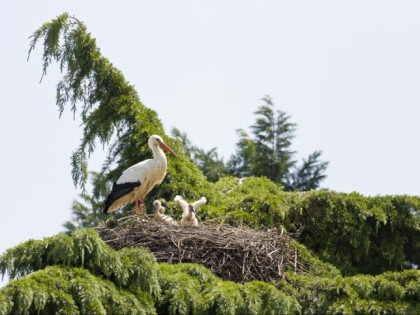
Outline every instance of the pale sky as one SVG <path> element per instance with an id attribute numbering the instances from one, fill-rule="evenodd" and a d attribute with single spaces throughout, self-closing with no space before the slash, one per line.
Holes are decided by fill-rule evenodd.
<path id="1" fill-rule="evenodd" d="M 0 159 L 2 210 L 2 226 L 0 230 L 0 253 L 30 238 L 38 239 L 58 233 L 66 220 L 70 219 L 72 201 L 78 194 L 71 180 L 70 155 L 78 145 L 81 134 L 80 121 L 74 121 L 70 111 L 66 111 L 60 120 L 55 102 L 55 87 L 61 75 L 52 68 L 40 84 L 42 44 L 38 46 L 28 62 L 29 37 L 38 27 L 66 11 L 85 23 L 104 55 L 115 65 L 136 88 L 144 105 L 157 111 L 168 133 L 175 126 L 186 133 L 196 146 L 207 149 L 216 147 L 226 161 L 234 151 L 237 138 L 235 130 L 249 127 L 254 121 L 254 113 L 265 95 L 271 95 L 278 110 L 285 111 L 298 126 L 293 146 L 299 159 L 316 150 L 323 150 L 323 159 L 330 162 L 323 187 L 340 192 L 356 191 L 366 195 L 408 194 L 419 195 L 420 162 L 419 134 L 420 70 L 420 1 L 248 1 L 242 0 L 182 1 L 98 1 L 19 1 L 1 1 L 0 10 L 1 55 L 0 62 L 1 110 L 0 137 L 2 148 Z M 103 160 L 102 153 L 93 156 L 90 170 L 98 170 Z"/>

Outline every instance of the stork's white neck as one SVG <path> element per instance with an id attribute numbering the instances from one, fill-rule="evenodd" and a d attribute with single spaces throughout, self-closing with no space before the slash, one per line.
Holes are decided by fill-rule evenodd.
<path id="1" fill-rule="evenodd" d="M 159 147 L 154 145 L 152 146 L 151 147 L 151 151 L 152 149 L 154 159 L 157 160 L 164 160 L 165 162 L 167 161 L 166 156 L 162 149 Z"/>
<path id="2" fill-rule="evenodd" d="M 153 145 L 151 148 L 153 152 L 153 159 L 158 170 L 159 168 L 160 172 L 158 173 L 163 172 L 163 177 L 166 172 L 167 164 L 167 159 L 165 154 L 161 148 Z"/>

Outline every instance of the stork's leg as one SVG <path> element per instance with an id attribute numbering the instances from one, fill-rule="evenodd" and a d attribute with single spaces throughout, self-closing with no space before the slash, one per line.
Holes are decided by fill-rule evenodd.
<path id="1" fill-rule="evenodd" d="M 138 215 L 140 213 L 139 206 L 139 200 L 140 199 L 136 198 L 136 203 L 135 210 Z"/>
<path id="2" fill-rule="evenodd" d="M 135 209 L 137 214 L 140 214 L 142 211 L 143 204 L 144 200 L 144 198 L 138 199 L 136 197 L 136 207 Z M 140 204 L 139 202 L 140 200 Z"/>

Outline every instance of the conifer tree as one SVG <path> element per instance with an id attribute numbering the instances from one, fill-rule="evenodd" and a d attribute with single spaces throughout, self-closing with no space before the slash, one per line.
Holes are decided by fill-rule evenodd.
<path id="1" fill-rule="evenodd" d="M 13 280 L 0 290 L 0 314 L 199 314 L 302 314 L 351 313 L 356 310 L 361 313 L 390 314 L 415 314 L 420 305 L 420 270 L 409 270 L 398 272 L 388 272 L 377 276 L 363 275 L 344 277 L 335 273 L 322 277 L 310 274 L 300 275 L 290 273 L 282 280 L 272 284 L 256 281 L 241 284 L 219 279 L 208 269 L 196 264 L 184 264 L 172 265 L 165 263 L 158 264 L 151 253 L 141 248 L 126 248 L 116 251 L 107 246 L 95 230 L 79 229 L 70 235 L 60 234 L 40 240 L 30 240 L 6 251 L 0 258 L 0 275 L 8 274 Z"/>
<path id="2" fill-rule="evenodd" d="M 182 146 L 179 142 L 167 137 L 156 112 L 143 104 L 134 88 L 112 64 L 108 59 L 102 56 L 100 50 L 83 23 L 74 17 L 65 13 L 50 22 L 44 24 L 33 34 L 29 54 L 34 50 L 38 42 L 43 41 L 43 76 L 47 74 L 47 70 L 53 61 L 58 63 L 63 76 L 57 87 L 57 105 L 61 116 L 69 106 L 74 115 L 79 114 L 83 128 L 83 135 L 79 146 L 72 154 L 71 161 L 74 184 L 84 190 L 88 175 L 88 159 L 98 143 L 109 149 L 107 157 L 100 172 L 96 175 L 95 183 L 111 183 L 117 179 L 124 169 L 140 161 L 152 157 L 147 142 L 150 135 L 159 133 L 178 154 L 178 158 L 169 158 L 168 173 L 164 182 L 153 190 L 146 201 L 149 206 L 155 197 L 173 198 L 177 194 L 182 194 L 187 197 L 197 198 L 208 184 L 203 175 L 182 151 Z M 82 198 L 91 203 L 99 203 L 104 194 L 102 190 L 95 189 L 92 196 L 83 195 Z M 76 216 L 83 210 L 82 204 L 76 203 L 73 211 Z"/>
<path id="3" fill-rule="evenodd" d="M 274 106 L 271 97 L 267 96 L 263 98 L 264 105 L 260 106 L 255 113 L 256 117 L 255 124 L 251 126 L 252 134 L 253 132 L 256 151 L 255 159 L 253 167 L 253 173 L 257 176 L 266 176 L 275 182 L 280 182 L 287 176 L 290 169 L 296 163 L 292 158 L 294 152 L 290 149 L 296 125 L 290 122 L 290 117 L 281 111 L 274 111 Z"/>
<path id="4" fill-rule="evenodd" d="M 242 129 L 238 130 L 239 139 L 237 146 L 236 153 L 232 156 L 228 162 L 228 168 L 231 173 L 240 177 L 249 176 L 265 176 L 275 182 L 282 183 L 285 190 L 308 190 L 318 188 L 322 180 L 326 177 L 325 173 L 328 162 L 320 161 L 321 151 L 315 151 L 299 166 L 294 158 L 295 152 L 291 150 L 296 124 L 290 122 L 290 116 L 281 111 L 275 111 L 272 99 L 268 96 L 263 98 L 264 104 L 255 111 L 256 121 L 251 127 L 253 137 L 250 137 L 247 132 Z"/>
<path id="5" fill-rule="evenodd" d="M 255 281 L 244 285 L 222 280 L 213 275 L 211 271 L 199 265 L 189 264 L 170 265 L 165 263 L 159 264 L 151 253 L 142 248 L 126 248 L 116 251 L 107 246 L 95 230 L 79 229 L 69 235 L 61 234 L 38 241 L 30 240 L 10 249 L 0 257 L 0 274 L 8 274 L 13 280 L 0 290 L 0 314 L 166 314 L 215 314 L 258 314 L 262 310 L 267 314 L 297 314 L 300 310 L 300 306 L 296 299 L 279 291 L 272 285 Z M 246 300 L 248 303 L 237 303 Z"/>
<path id="6" fill-rule="evenodd" d="M 325 173 L 329 162 L 319 161 L 319 158 L 323 152 L 319 151 L 315 151 L 309 155 L 307 159 L 303 159 L 302 164 L 296 167 L 295 172 L 290 174 L 283 183 L 286 190 L 308 191 L 319 187 L 321 181 L 326 178 Z"/>

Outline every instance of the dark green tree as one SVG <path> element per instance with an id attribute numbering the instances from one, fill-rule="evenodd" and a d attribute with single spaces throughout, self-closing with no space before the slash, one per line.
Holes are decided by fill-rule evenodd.
<path id="1" fill-rule="evenodd" d="M 316 151 L 311 153 L 307 159 L 303 159 L 302 164 L 295 168 L 295 172 L 286 177 L 286 179 L 283 183 L 286 190 L 307 191 L 315 189 L 319 187 L 321 181 L 327 177 L 325 173 L 328 166 L 328 162 L 320 161 L 319 158 L 323 152 L 320 151 Z"/>
<path id="2" fill-rule="evenodd" d="M 250 127 L 252 132 L 253 137 L 251 137 L 242 129 L 238 130 L 239 137 L 236 152 L 228 162 L 227 167 L 231 173 L 240 177 L 249 176 L 265 176 L 275 182 L 282 183 L 286 190 L 308 190 L 318 188 L 322 180 L 326 177 L 325 172 L 329 162 L 320 161 L 321 151 L 316 151 L 303 160 L 302 165 L 297 165 L 297 161 L 294 158 L 295 152 L 291 150 L 292 142 L 296 128 L 296 124 L 290 122 L 290 116 L 279 110 L 275 111 L 272 99 L 268 96 L 263 98 L 264 104 L 258 108 L 255 113 L 256 117 L 255 123 Z"/>
<path id="3" fill-rule="evenodd" d="M 290 149 L 296 125 L 290 122 L 290 116 L 281 111 L 274 111 L 274 106 L 271 97 L 267 96 L 263 98 L 265 104 L 259 107 L 255 113 L 256 117 L 255 124 L 250 127 L 254 136 L 255 148 L 255 160 L 253 164 L 253 173 L 257 176 L 266 176 L 274 182 L 280 182 L 288 175 L 289 171 L 296 163 L 292 158 L 294 152 Z"/>
<path id="4" fill-rule="evenodd" d="M 0 275 L 8 274 L 12 280 L 5 287 L 0 289 L 0 314 L 202 314 L 298 314 L 301 309 L 296 299 L 281 292 L 271 284 L 255 281 L 244 284 L 221 280 L 204 267 L 196 264 L 186 264 L 170 265 L 166 263 L 158 264 L 154 256 L 145 248 L 126 248 L 116 251 L 105 244 L 96 231 L 88 229 L 78 229 L 70 235 L 60 234 L 37 241 L 30 240 L 8 250 L 0 258 Z"/>
<path id="5" fill-rule="evenodd" d="M 168 173 L 164 182 L 150 193 L 146 201 L 146 205 L 148 209 L 155 198 L 172 198 L 177 194 L 181 194 L 187 198 L 195 198 L 201 196 L 208 184 L 204 176 L 182 151 L 182 144 L 166 135 L 156 112 L 147 107 L 141 102 L 135 89 L 113 65 L 108 59 L 102 56 L 94 38 L 88 32 L 84 24 L 76 18 L 65 13 L 50 22 L 44 24 L 33 34 L 29 54 L 35 49 L 37 43 L 43 41 L 43 76 L 47 74 L 47 70 L 53 61 L 58 63 L 63 76 L 57 87 L 57 104 L 60 116 L 68 106 L 74 115 L 79 114 L 82 123 L 83 133 L 79 147 L 72 153 L 72 175 L 75 185 L 82 188 L 85 194 L 85 187 L 88 176 L 88 160 L 98 144 L 108 149 L 107 157 L 100 172 L 96 176 L 95 183 L 101 183 L 102 187 L 107 187 L 118 178 L 124 169 L 140 161 L 152 157 L 147 142 L 150 135 L 159 133 L 178 154 L 178 158 L 169 157 Z M 89 206 L 99 204 L 105 193 L 95 185 L 91 196 L 85 195 L 81 196 Z M 73 211 L 76 216 L 85 212 L 82 204 L 76 203 Z M 83 217 L 75 220 L 84 221 Z"/>
<path id="6" fill-rule="evenodd" d="M 363 314 L 416 314 L 420 306 L 420 270 L 409 270 L 398 272 L 388 272 L 377 276 L 363 275 L 344 277 L 339 274 L 332 274 L 328 276 L 288 273 L 284 279 L 271 283 L 253 281 L 242 284 L 219 279 L 208 269 L 196 264 L 177 264 L 157 263 L 156 258 L 144 248 L 124 248 L 118 251 L 112 249 L 101 239 L 96 231 L 88 229 L 78 229 L 70 235 L 60 234 L 40 240 L 29 240 L 5 252 L 0 258 L 0 275 L 8 274 L 12 280 L 0 290 L 0 314 L 200 314 L 326 314 L 358 313 Z"/>

